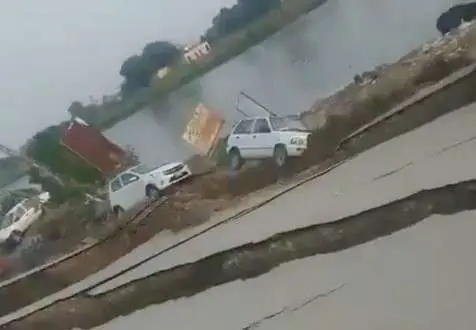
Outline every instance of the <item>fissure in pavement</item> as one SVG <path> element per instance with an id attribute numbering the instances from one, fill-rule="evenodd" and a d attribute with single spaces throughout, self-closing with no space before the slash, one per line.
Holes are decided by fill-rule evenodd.
<path id="1" fill-rule="evenodd" d="M 314 164 L 320 164 L 328 162 L 332 164 L 348 158 L 394 137 L 409 131 L 438 117 L 470 103 L 476 101 L 476 94 L 473 89 L 476 82 L 476 73 L 472 72 L 442 89 L 407 107 L 397 116 L 393 116 L 343 144 L 338 145 L 342 139 L 360 126 L 385 110 L 385 107 L 378 107 L 376 114 L 363 108 L 346 115 L 330 117 L 325 128 L 313 134 L 313 145 L 310 152 L 296 164 L 290 168 L 291 175 Z M 134 236 L 134 244 L 127 246 L 121 241 L 125 238 L 129 239 L 130 231 L 126 228 L 93 249 L 36 273 L 0 288 L 0 315 L 5 315 L 67 287 L 84 278 L 88 275 L 104 267 L 114 260 L 111 256 L 119 257 L 155 233 L 154 228 L 147 227 Z M 276 181 L 276 176 L 266 167 L 262 166 L 251 170 L 239 177 L 233 188 L 233 193 L 237 195 L 245 195 L 254 190 L 262 188 Z M 214 198 L 223 193 L 223 184 L 216 184 L 217 190 L 205 191 L 206 198 Z M 340 145 L 339 152 L 335 153 L 335 148 Z"/>
<path id="2" fill-rule="evenodd" d="M 178 266 L 126 284 L 109 292 L 95 296 L 83 294 L 61 301 L 45 309 L 33 313 L 23 318 L 4 325 L 3 329 L 63 330 L 78 327 L 86 329 L 102 324 L 121 315 L 126 315 L 150 305 L 163 303 L 170 300 L 191 296 L 218 285 L 241 279 L 248 279 L 261 275 L 286 262 L 319 254 L 331 253 L 343 250 L 390 234 L 413 225 L 434 214 L 448 215 L 467 210 L 476 209 L 476 179 L 434 189 L 421 191 L 406 198 L 330 223 L 316 225 L 276 235 L 261 242 L 248 244 L 212 255 L 196 262 Z"/>

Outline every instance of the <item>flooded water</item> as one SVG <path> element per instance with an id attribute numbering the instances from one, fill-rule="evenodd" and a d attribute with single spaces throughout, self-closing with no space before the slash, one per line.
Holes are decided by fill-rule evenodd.
<path id="1" fill-rule="evenodd" d="M 201 101 L 220 112 L 231 122 L 240 115 L 234 110 L 239 91 L 245 91 L 276 112 L 284 114 L 306 111 L 318 98 L 325 96 L 348 83 L 356 73 L 371 69 L 381 63 L 394 61 L 427 40 L 437 36 L 435 25 L 436 17 L 444 10 L 459 0 L 421 0 L 417 5 L 411 0 L 396 1 L 392 0 L 332 0 L 266 41 L 186 86 L 178 90 L 159 106 L 145 109 L 109 130 L 106 134 L 121 145 L 131 145 L 137 150 L 144 162 L 155 163 L 187 157 L 192 151 L 181 140 L 184 127 L 196 105 Z"/>

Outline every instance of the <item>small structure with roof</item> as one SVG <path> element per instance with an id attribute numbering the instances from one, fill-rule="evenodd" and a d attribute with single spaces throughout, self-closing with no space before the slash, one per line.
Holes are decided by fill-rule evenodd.
<path id="1" fill-rule="evenodd" d="M 189 63 L 194 63 L 200 60 L 211 52 L 211 47 L 208 41 L 204 41 L 199 43 L 198 43 L 188 46 L 184 48 L 184 54 L 185 60 Z"/>
<path id="2" fill-rule="evenodd" d="M 74 154 L 106 176 L 113 175 L 121 166 L 126 156 L 126 152 L 108 139 L 97 129 L 87 123 L 79 117 L 74 117 L 64 131 L 61 140 L 61 144 Z"/>

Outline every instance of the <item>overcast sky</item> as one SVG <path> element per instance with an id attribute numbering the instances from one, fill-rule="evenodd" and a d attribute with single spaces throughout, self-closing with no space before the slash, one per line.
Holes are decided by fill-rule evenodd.
<path id="1" fill-rule="evenodd" d="M 0 142 L 17 148 L 36 131 L 67 118 L 66 109 L 73 100 L 87 101 L 90 96 L 97 97 L 114 92 L 120 83 L 119 69 L 124 59 L 134 53 L 138 53 L 147 42 L 164 39 L 183 43 L 195 41 L 210 24 L 212 18 L 222 6 L 232 4 L 237 0 L 134 0 L 42 0 L 0 0 L 0 110 L 2 116 L 0 120 Z"/>

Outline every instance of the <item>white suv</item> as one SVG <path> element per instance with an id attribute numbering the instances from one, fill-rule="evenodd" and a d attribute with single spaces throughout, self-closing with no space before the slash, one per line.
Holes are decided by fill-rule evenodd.
<path id="1" fill-rule="evenodd" d="M 229 155 L 230 167 L 234 170 L 239 169 L 245 160 L 273 158 L 278 167 L 284 166 L 288 157 L 294 157 L 301 156 L 308 146 L 308 138 L 310 134 L 309 130 L 298 120 L 287 117 L 254 117 L 244 119 L 240 121 L 234 126 L 230 135 L 227 141 L 227 154 Z"/>
<path id="2" fill-rule="evenodd" d="M 181 162 L 169 163 L 156 167 L 150 167 L 144 164 L 133 167 L 122 172 L 110 181 L 108 185 L 108 191 L 110 206 L 113 212 L 118 215 L 125 211 L 130 209 L 145 199 L 156 200 L 163 195 L 164 190 L 172 185 L 184 180 L 192 175 L 191 171 L 187 165 Z"/>
<path id="3" fill-rule="evenodd" d="M 44 212 L 42 199 L 34 198 L 26 199 L 17 204 L 4 215 L 0 220 L 0 244 L 3 245 L 14 246 L 21 243 L 26 232 L 34 222 L 38 220 L 42 216 Z"/>

